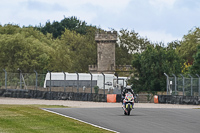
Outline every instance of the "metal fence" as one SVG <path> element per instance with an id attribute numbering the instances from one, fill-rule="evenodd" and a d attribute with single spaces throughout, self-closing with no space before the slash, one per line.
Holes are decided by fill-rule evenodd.
<path id="1" fill-rule="evenodd" d="M 44 85 L 46 74 L 39 74 L 35 71 L 34 73 L 22 73 L 20 70 L 19 73 L 14 73 L 6 72 L 4 69 L 4 72 L 0 73 L 0 89 L 17 89 L 32 90 L 47 91 L 52 92 L 50 91 L 59 92 L 68 92 L 87 93 L 95 93 L 95 89 L 94 87 L 96 83 L 96 81 L 91 78 L 91 81 L 87 81 L 87 82 L 79 80 L 77 76 L 77 80 L 67 80 L 65 83 L 56 81 L 50 80 L 46 82 L 47 87 L 44 87 Z M 110 89 L 112 88 L 105 89 L 105 86 L 108 85 L 104 82 L 103 87 L 104 85 L 104 87 L 98 90 L 98 94 L 112 94 L 118 91 L 119 95 L 121 92 L 119 86 L 115 86 L 117 87 Z M 105 81 L 105 75 L 103 74 L 104 75 L 103 80 Z M 57 85 L 55 87 L 55 84 L 59 84 Z M 78 72 L 77 75 L 78 77 Z"/>
<path id="2" fill-rule="evenodd" d="M 0 73 L 0 88 L 3 89 L 22 89 L 37 90 L 41 90 L 43 88 L 44 84 L 44 82 L 46 74 L 29 73 L 10 73 L 6 72 L 4 73 Z"/>
<path id="3" fill-rule="evenodd" d="M 179 77 L 173 74 L 173 77 L 169 76 L 166 74 L 164 75 L 168 78 L 166 80 L 167 86 L 166 84 L 167 91 L 167 95 L 174 95 L 191 96 L 200 96 L 200 79 L 197 73 L 196 77 L 192 76 L 189 74 L 188 73 L 187 77 L 182 75 L 181 73 L 179 76 Z"/>

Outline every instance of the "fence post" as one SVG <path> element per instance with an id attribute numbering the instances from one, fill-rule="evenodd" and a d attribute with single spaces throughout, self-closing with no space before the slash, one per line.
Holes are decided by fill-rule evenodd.
<path id="1" fill-rule="evenodd" d="M 51 71 L 48 70 L 48 72 L 50 75 L 50 88 L 49 88 L 50 100 L 52 99 L 51 96 Z"/>
<path id="2" fill-rule="evenodd" d="M 122 94 L 122 91 L 124 87 L 124 79 L 122 78 L 118 78 L 118 81 L 121 80 L 123 81 L 122 85 L 123 87 L 120 86 L 120 91 L 121 93 L 119 94 Z M 119 86 L 121 84 L 116 84 Z"/>
<path id="3" fill-rule="evenodd" d="M 175 77 L 175 95 L 177 95 L 177 78 L 175 74 L 171 74 Z"/>
<path id="4" fill-rule="evenodd" d="M 7 89 L 7 72 L 4 68 L 3 70 L 5 73 L 5 89 Z"/>
<path id="5" fill-rule="evenodd" d="M 77 74 L 77 91 L 79 94 L 79 76 L 78 72 L 74 72 Z"/>
<path id="6" fill-rule="evenodd" d="M 191 79 L 191 97 L 193 94 L 193 77 L 189 74 L 188 74 Z"/>
<path id="7" fill-rule="evenodd" d="M 197 73 L 196 75 L 198 78 L 199 85 L 198 88 L 199 86 L 198 94 L 199 98 L 200 96 L 200 77 Z"/>
<path id="8" fill-rule="evenodd" d="M 102 71 L 103 78 L 103 82 L 104 94 L 104 99 L 105 97 L 105 76 L 103 72 Z"/>
<path id="9" fill-rule="evenodd" d="M 118 73 L 114 72 L 116 73 L 114 74 L 117 78 L 117 85 L 118 83 Z"/>
<path id="10" fill-rule="evenodd" d="M 37 84 L 38 80 L 37 82 L 38 74 L 36 70 L 33 71 L 36 73 L 36 77 L 35 88 L 37 92 L 37 87 L 38 85 Z"/>
<path id="11" fill-rule="evenodd" d="M 91 95 L 92 93 L 92 84 L 93 76 L 91 72 L 88 73 L 91 75 Z"/>
<path id="12" fill-rule="evenodd" d="M 185 78 L 182 74 L 180 74 L 183 79 L 183 97 L 185 92 L 184 91 Z"/>
<path id="13" fill-rule="evenodd" d="M 63 70 L 64 76 L 64 92 L 66 92 L 66 74 Z"/>
<path id="14" fill-rule="evenodd" d="M 167 84 L 167 94 L 168 96 L 169 88 L 169 82 L 168 84 L 169 80 L 169 76 L 165 73 L 164 74 L 167 78 L 166 82 L 167 82 L 166 86 Z"/>
<path id="15" fill-rule="evenodd" d="M 22 73 L 21 69 L 18 68 L 17 70 L 19 71 L 20 75 L 20 89 L 22 89 Z"/>

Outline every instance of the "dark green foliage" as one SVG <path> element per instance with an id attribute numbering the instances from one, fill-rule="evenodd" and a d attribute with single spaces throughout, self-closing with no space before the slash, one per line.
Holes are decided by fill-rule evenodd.
<path id="1" fill-rule="evenodd" d="M 95 94 L 98 94 L 99 88 L 98 86 L 94 86 Z"/>
<path id="2" fill-rule="evenodd" d="M 181 60 L 177 54 L 176 54 L 174 49 L 172 48 L 167 49 L 159 45 L 154 45 L 156 46 L 149 45 L 145 51 L 140 54 L 141 53 L 138 53 L 134 54 L 132 65 L 136 69 L 134 73 L 136 75 L 132 77 L 130 81 L 133 85 L 133 87 L 136 92 L 143 91 L 164 91 L 166 87 L 166 77 L 164 76 L 164 72 L 170 74 L 172 73 L 177 74 L 181 72 L 181 68 L 182 64 Z"/>
<path id="3" fill-rule="evenodd" d="M 188 63 L 193 64 L 194 58 L 193 58 L 197 51 L 197 45 L 200 44 L 200 28 L 193 28 L 195 29 L 190 30 L 188 34 L 186 35 L 184 35 L 183 39 L 180 43 L 180 44 L 177 48 L 176 50 L 181 57 L 182 58 L 187 61 L 185 62 Z"/>
<path id="4" fill-rule="evenodd" d="M 189 68 L 189 72 L 195 75 L 196 74 L 200 74 L 200 45 L 198 45 L 197 48 L 197 53 L 192 57 L 194 57 L 194 61 L 192 66 Z"/>
<path id="5" fill-rule="evenodd" d="M 131 65 L 132 55 L 133 54 L 129 53 L 129 49 L 125 46 L 121 45 L 119 46 L 117 43 L 115 48 L 116 48 L 115 52 L 116 50 L 116 57 L 115 55 L 116 61 L 116 65 Z"/>
<path id="6" fill-rule="evenodd" d="M 75 31 L 80 34 L 84 35 L 86 34 L 88 29 L 93 26 L 88 26 L 86 22 L 84 20 L 83 22 L 79 20 L 75 17 L 71 17 L 69 18 L 65 18 L 60 22 L 54 21 L 53 23 L 47 22 L 46 23 L 44 27 L 35 27 L 38 29 L 43 33 L 45 34 L 50 33 L 54 34 L 53 35 L 53 38 L 61 37 L 61 36 L 65 31 L 65 29 L 67 29 L 71 31 Z"/>

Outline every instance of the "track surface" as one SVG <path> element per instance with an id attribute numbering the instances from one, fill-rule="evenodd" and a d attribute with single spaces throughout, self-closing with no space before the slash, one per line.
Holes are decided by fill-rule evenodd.
<path id="1" fill-rule="evenodd" d="M 53 108 L 55 109 L 47 109 L 55 112 L 65 115 L 87 122 L 106 128 L 119 132 L 124 133 L 179 133 L 199 133 L 200 131 L 200 109 L 177 109 L 145 108 L 137 108 L 132 111 L 130 116 L 127 116 L 123 115 L 123 112 L 121 108 L 66 108 L 58 109 Z"/>

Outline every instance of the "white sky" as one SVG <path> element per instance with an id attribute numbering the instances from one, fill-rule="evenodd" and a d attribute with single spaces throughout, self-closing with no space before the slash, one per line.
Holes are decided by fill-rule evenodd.
<path id="1" fill-rule="evenodd" d="M 0 24 L 2 25 L 10 23 L 17 24 L 21 26 L 25 25 L 26 26 L 31 25 L 33 26 L 41 24 L 44 25 L 48 20 L 51 22 L 56 21 L 60 21 L 66 17 L 76 16 L 79 20 L 85 21 L 89 24 L 95 25 L 102 28 L 106 30 L 113 29 L 118 30 L 123 29 L 134 30 L 139 33 L 139 35 L 143 37 L 147 37 L 150 41 L 155 42 L 161 42 L 167 43 L 176 40 L 181 40 L 184 35 L 188 34 L 188 31 L 195 27 L 200 27 L 200 0 L 1 0 L 0 9 Z"/>

